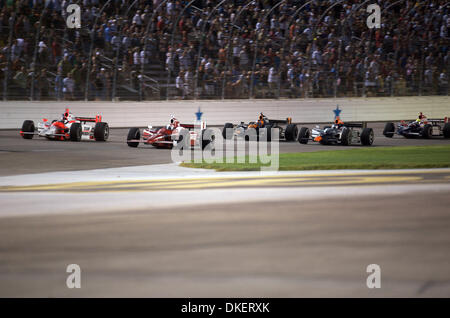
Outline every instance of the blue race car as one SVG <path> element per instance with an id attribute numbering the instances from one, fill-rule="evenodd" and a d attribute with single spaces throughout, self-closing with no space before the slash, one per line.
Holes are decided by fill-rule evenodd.
<path id="1" fill-rule="evenodd" d="M 431 138 L 435 136 L 442 136 L 445 138 L 450 138 L 450 121 L 446 116 L 443 120 L 441 119 L 427 119 L 427 117 L 421 113 L 419 113 L 419 117 L 417 120 L 409 122 L 402 121 L 398 124 L 396 130 L 394 123 L 390 122 L 386 123 L 383 133 L 384 137 L 392 138 L 396 134 L 403 136 L 406 138 Z"/>

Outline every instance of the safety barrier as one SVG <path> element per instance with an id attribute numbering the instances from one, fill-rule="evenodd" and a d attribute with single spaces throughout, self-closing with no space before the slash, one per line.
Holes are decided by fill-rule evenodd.
<path id="1" fill-rule="evenodd" d="M 429 118 L 439 118 L 450 117 L 450 96 L 428 96 L 426 97 L 358 98 L 266 100 L 198 100 L 176 101 L 128 102 L 29 102 L 18 101 L 0 102 L 0 129 L 15 129 L 20 128 L 24 120 L 29 119 L 38 121 L 43 118 L 58 119 L 67 107 L 76 115 L 87 116 L 102 115 L 104 121 L 108 122 L 111 127 L 122 127 L 154 125 L 163 125 L 167 123 L 171 115 L 186 123 L 194 122 L 196 118 L 195 114 L 200 109 L 208 125 L 222 125 L 226 122 L 238 123 L 242 121 L 247 122 L 256 120 L 261 111 L 269 118 L 280 119 L 292 117 L 293 122 L 302 123 L 328 122 L 334 119 L 333 111 L 338 105 L 341 112 L 341 119 L 345 121 L 393 121 L 416 118 L 418 112 L 423 112 Z"/>

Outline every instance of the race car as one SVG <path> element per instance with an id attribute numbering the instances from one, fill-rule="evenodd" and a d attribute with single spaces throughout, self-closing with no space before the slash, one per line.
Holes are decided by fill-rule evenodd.
<path id="1" fill-rule="evenodd" d="M 223 128 L 222 133 L 224 139 L 230 139 L 234 137 L 240 138 L 244 138 L 245 140 L 249 140 L 252 134 L 256 135 L 256 140 L 259 140 L 264 134 L 267 138 L 267 141 L 271 141 L 271 128 L 279 128 L 279 139 L 287 141 L 295 141 L 297 137 L 298 133 L 298 129 L 297 125 L 292 123 L 292 118 L 289 117 L 284 120 L 279 120 L 269 119 L 261 112 L 257 122 L 250 122 L 246 124 L 242 122 L 236 126 L 231 123 L 225 123 Z M 232 131 L 232 134 L 230 133 L 227 134 L 227 131 Z"/>
<path id="2" fill-rule="evenodd" d="M 194 124 L 181 124 L 173 115 L 168 125 L 161 127 L 153 127 L 150 125 L 142 131 L 142 136 L 139 128 L 137 127 L 130 128 L 127 137 L 127 143 L 129 147 L 138 147 L 139 142 L 159 148 L 164 148 L 171 149 L 181 143 L 186 136 L 188 136 L 189 140 L 186 145 L 192 147 L 199 146 L 203 149 L 211 142 L 213 137 L 205 137 L 206 129 L 206 122 L 202 120 L 198 131 Z"/>
<path id="3" fill-rule="evenodd" d="M 74 141 L 87 140 L 106 141 L 109 136 L 109 127 L 106 122 L 102 122 L 102 118 L 99 114 L 94 117 L 80 117 L 74 116 L 67 108 L 60 118 L 51 122 L 46 118 L 39 122 L 36 128 L 33 120 L 24 120 L 20 134 L 25 139 L 31 139 L 36 135 L 40 137 L 44 137 L 50 140 L 67 140 Z"/>
<path id="4" fill-rule="evenodd" d="M 428 119 L 421 111 L 415 121 L 408 122 L 402 121 L 398 124 L 396 130 L 394 123 L 390 122 L 386 123 L 383 131 L 383 135 L 388 138 L 392 138 L 396 134 L 400 135 L 406 138 L 424 138 L 428 139 L 434 136 L 442 136 L 445 138 L 450 138 L 450 122 L 449 118 L 445 117 L 444 119 Z"/>
<path id="5" fill-rule="evenodd" d="M 318 142 L 323 145 L 328 145 L 339 144 L 347 146 L 357 143 L 359 143 L 365 146 L 369 146 L 373 144 L 374 138 L 374 133 L 372 128 L 367 128 L 365 123 L 344 123 L 337 117 L 333 125 L 327 126 L 322 129 L 318 126 L 310 131 L 308 127 L 301 127 L 298 138 L 299 143 L 303 144 L 307 144 L 309 140 L 314 142 Z"/>

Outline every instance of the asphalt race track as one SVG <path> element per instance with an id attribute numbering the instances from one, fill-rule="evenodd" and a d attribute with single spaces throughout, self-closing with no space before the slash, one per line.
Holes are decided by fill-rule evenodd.
<path id="1" fill-rule="evenodd" d="M 52 141 L 36 137 L 30 140 L 20 138 L 18 131 L 8 130 L 0 131 L 0 176 L 31 173 L 74 170 L 98 169 L 105 168 L 154 164 L 171 163 L 170 150 L 160 149 L 141 145 L 137 148 L 130 148 L 126 144 L 127 129 L 111 129 L 110 137 L 108 142 L 66 142 Z M 446 140 L 442 138 L 434 138 L 430 140 L 418 139 L 406 139 L 397 135 L 392 140 L 381 135 L 385 123 L 375 123 L 368 126 L 374 128 L 375 138 L 373 147 L 382 146 L 434 145 L 450 144 L 450 140 Z M 322 146 L 316 143 L 312 144 L 302 145 L 297 142 L 280 142 L 280 153 L 326 150 L 339 150 L 362 146 L 358 145 L 348 147 L 338 146 Z"/>
<path id="2" fill-rule="evenodd" d="M 339 297 L 450 297 L 450 169 L 331 171 L 227 172 L 182 168 L 171 162 L 170 151 L 148 147 L 130 148 L 125 144 L 127 129 L 112 129 L 109 142 L 56 142 L 43 139 L 24 140 L 14 131 L 0 131 L 0 297 Z M 374 146 L 390 146 L 450 144 L 450 140 L 386 138 L 380 134 L 384 124 L 372 124 L 376 135 Z M 280 152 L 294 152 L 349 148 L 340 146 L 304 145 L 280 142 Z M 66 267 L 70 264 L 79 264 L 82 270 L 82 289 L 68 289 Z M 380 289 L 367 289 L 368 264 L 380 265 L 382 281 Z"/>

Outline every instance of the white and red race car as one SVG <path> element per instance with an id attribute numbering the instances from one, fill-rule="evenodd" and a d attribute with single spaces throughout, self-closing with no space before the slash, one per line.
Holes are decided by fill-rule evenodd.
<path id="1" fill-rule="evenodd" d="M 137 147 L 141 141 L 144 144 L 151 145 L 157 148 L 165 148 L 170 149 L 181 143 L 187 135 L 189 139 L 187 145 L 192 147 L 197 146 L 201 146 L 203 150 L 212 140 L 211 138 L 205 135 L 206 129 L 206 122 L 202 120 L 197 127 L 193 124 L 181 124 L 177 119 L 172 116 L 169 124 L 161 127 L 153 127 L 150 125 L 142 131 L 142 137 L 140 129 L 136 127 L 130 128 L 127 138 L 127 143 L 129 147 Z"/>
<path id="2" fill-rule="evenodd" d="M 34 122 L 31 120 L 24 120 L 20 134 L 24 139 L 32 139 L 36 135 L 40 137 L 44 137 L 51 140 L 67 140 L 74 141 L 87 140 L 106 141 L 109 136 L 109 127 L 106 122 L 102 122 L 102 118 L 99 114 L 94 117 L 77 117 L 70 113 L 69 109 L 66 109 L 59 120 L 54 120 L 51 122 L 46 118 L 39 122 L 36 129 Z"/>

